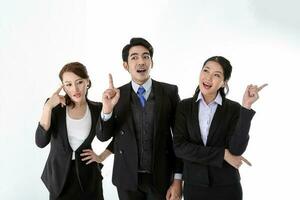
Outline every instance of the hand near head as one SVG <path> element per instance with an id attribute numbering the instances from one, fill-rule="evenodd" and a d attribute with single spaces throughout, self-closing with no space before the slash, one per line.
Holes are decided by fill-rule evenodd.
<path id="1" fill-rule="evenodd" d="M 63 85 L 61 85 L 53 94 L 48 100 L 46 103 L 47 106 L 52 109 L 55 107 L 59 104 L 61 104 L 62 107 L 66 105 L 65 99 L 64 96 L 60 95 L 59 94 L 63 87 Z"/>
<path id="2" fill-rule="evenodd" d="M 237 169 L 239 169 L 239 168 L 243 163 L 244 161 L 247 165 L 251 166 L 253 165 L 247 160 L 247 159 L 242 156 L 236 156 L 230 153 L 228 149 L 225 149 L 224 160 L 232 166 Z"/>
<path id="3" fill-rule="evenodd" d="M 112 75 L 110 73 L 109 76 L 109 88 L 105 90 L 102 97 L 103 107 L 102 109 L 103 113 L 107 114 L 112 112 L 114 107 L 117 103 L 119 99 L 120 95 L 120 91 L 114 87 Z"/>
<path id="4" fill-rule="evenodd" d="M 242 102 L 243 107 L 248 108 L 246 109 L 251 109 L 252 104 L 259 98 L 258 92 L 262 90 L 262 89 L 268 85 L 269 84 L 263 84 L 263 85 L 259 87 L 256 85 L 251 85 L 253 84 L 249 85 L 248 85 L 244 94 L 243 99 L 243 104 Z"/>

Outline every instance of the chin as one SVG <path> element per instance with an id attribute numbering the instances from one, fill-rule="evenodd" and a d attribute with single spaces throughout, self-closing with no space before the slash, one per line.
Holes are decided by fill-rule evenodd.
<path id="1" fill-rule="evenodd" d="M 75 98 L 77 99 L 72 98 L 72 101 L 75 103 L 79 103 L 83 100 L 80 98 L 81 99 Z"/>

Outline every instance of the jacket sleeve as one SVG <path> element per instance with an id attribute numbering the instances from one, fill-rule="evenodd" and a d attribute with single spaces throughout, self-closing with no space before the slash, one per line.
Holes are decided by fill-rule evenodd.
<path id="1" fill-rule="evenodd" d="M 228 138 L 228 148 L 230 152 L 234 155 L 242 155 L 245 151 L 247 147 L 249 139 L 249 132 L 251 124 L 251 121 L 254 115 L 255 115 L 255 111 L 247 109 L 241 106 L 240 107 L 240 108 L 237 115 L 234 116 L 232 121 L 231 124 L 233 125 Z"/>
<path id="2" fill-rule="evenodd" d="M 175 124 L 174 133 L 174 146 L 175 152 L 178 157 L 191 162 L 199 163 L 203 165 L 215 166 L 216 167 L 221 167 L 223 163 L 224 159 L 224 148 L 220 147 L 214 147 L 204 146 L 200 144 L 197 144 L 191 140 L 189 135 L 189 131 L 187 127 L 187 116 L 189 111 L 186 105 L 184 105 L 188 102 L 180 102 L 177 108 Z"/>
<path id="3" fill-rule="evenodd" d="M 114 153 L 114 138 L 108 145 L 106 148 L 108 150 L 113 153 Z"/>
<path id="4" fill-rule="evenodd" d="M 47 131 L 42 127 L 40 123 L 38 123 L 38 124 L 35 135 L 35 142 L 38 147 L 43 148 L 48 145 L 51 139 L 51 135 L 55 132 L 56 120 L 56 112 L 58 108 L 59 107 L 56 107 L 52 109 L 51 118 L 51 123 L 49 129 Z"/>
<path id="5" fill-rule="evenodd" d="M 172 105 L 172 109 L 173 113 L 171 115 L 172 119 L 171 120 L 171 128 L 173 135 L 172 137 L 173 143 L 174 144 L 174 133 L 175 119 L 176 111 L 179 101 L 180 103 L 180 98 L 178 92 L 178 88 L 179 87 L 175 86 L 174 92 L 174 96 L 175 97 L 171 98 Z M 182 159 L 176 156 L 175 153 L 175 152 L 173 152 L 175 156 L 175 168 L 174 173 L 183 173 L 183 163 Z M 174 151 L 174 145 L 172 145 L 171 144 L 173 151 Z"/>
<path id="6" fill-rule="evenodd" d="M 113 137 L 114 133 L 114 113 L 111 117 L 111 118 L 106 121 L 102 120 L 101 115 L 101 113 L 97 122 L 96 129 L 96 134 L 97 138 L 101 141 L 106 141 Z"/>

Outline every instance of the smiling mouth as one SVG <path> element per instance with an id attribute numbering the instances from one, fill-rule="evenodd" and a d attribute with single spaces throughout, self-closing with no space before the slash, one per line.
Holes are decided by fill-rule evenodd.
<path id="1" fill-rule="evenodd" d="M 211 85 L 207 85 L 209 84 L 202 83 L 205 89 L 209 89 L 213 86 Z"/>

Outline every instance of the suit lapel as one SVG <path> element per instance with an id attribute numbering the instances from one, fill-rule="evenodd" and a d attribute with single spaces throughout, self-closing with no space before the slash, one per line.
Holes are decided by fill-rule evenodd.
<path id="1" fill-rule="evenodd" d="M 154 120 L 154 134 L 153 141 L 156 141 L 157 132 L 159 132 L 160 117 L 162 112 L 163 106 L 164 101 L 165 101 L 164 97 L 164 93 L 162 88 L 157 81 L 156 81 L 152 79 L 152 91 L 150 92 L 154 92 L 155 102 L 155 108 L 154 113 L 155 111 Z"/>
<path id="2" fill-rule="evenodd" d="M 82 144 L 78 147 L 78 150 L 81 149 L 82 146 L 86 146 L 87 143 L 91 143 L 94 137 L 93 131 L 94 133 L 94 127 L 96 126 L 95 122 L 96 123 L 98 118 L 97 115 L 97 111 L 95 109 L 93 105 L 92 106 L 88 100 L 87 101 L 88 107 L 90 111 L 91 117 L 91 126 L 89 134 Z M 99 114 L 100 112 L 100 111 L 98 112 Z M 100 109 L 99 107 L 98 109 Z"/>
<path id="3" fill-rule="evenodd" d="M 116 107 L 115 112 L 116 110 L 115 117 L 116 118 L 120 118 L 122 122 L 123 121 L 125 121 L 129 123 L 124 123 L 124 126 L 126 126 L 130 133 L 135 133 L 135 130 L 133 124 L 133 119 L 131 107 L 131 92 L 132 88 L 131 86 L 131 82 L 129 82 L 129 83 L 120 88 L 120 98 Z"/>
<path id="4" fill-rule="evenodd" d="M 67 112 L 67 108 L 65 105 L 61 110 L 61 123 L 63 132 L 62 139 L 63 141 L 64 149 L 68 151 L 72 151 L 72 149 L 69 142 L 67 128 L 67 116 L 66 118 Z"/>
<path id="5" fill-rule="evenodd" d="M 192 103 L 191 114 L 192 112 L 191 118 L 192 116 L 191 123 L 191 127 L 193 128 L 192 133 L 194 133 L 194 135 L 197 141 L 200 141 L 202 145 L 204 144 L 201 137 L 201 132 L 199 124 L 199 114 L 198 116 L 199 110 L 199 101 L 196 102 L 197 98 L 196 94 L 195 97 L 191 100 L 193 101 Z"/>
<path id="6" fill-rule="evenodd" d="M 222 123 L 222 119 L 224 115 L 225 111 L 225 105 L 224 107 L 225 103 L 223 98 L 223 102 L 222 105 L 218 105 L 212 121 L 210 127 L 208 136 L 207 140 L 207 144 L 211 144 L 213 140 L 213 138 L 216 134 L 217 129 L 219 128 L 221 123 Z"/>

